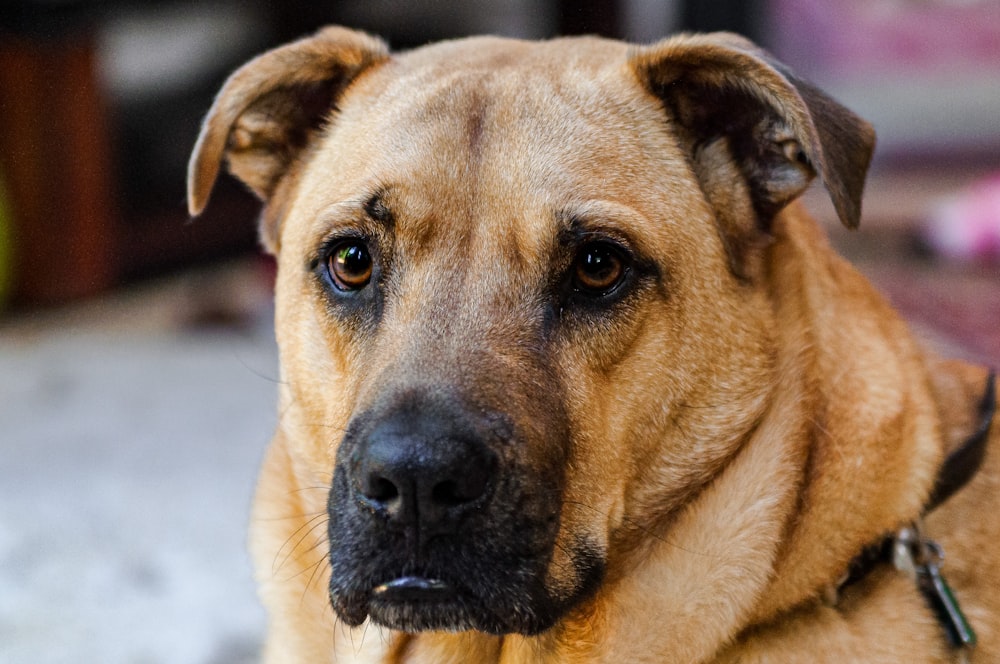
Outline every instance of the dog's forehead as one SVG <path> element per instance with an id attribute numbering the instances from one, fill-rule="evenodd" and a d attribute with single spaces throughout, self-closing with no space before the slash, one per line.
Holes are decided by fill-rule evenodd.
<path id="1" fill-rule="evenodd" d="M 612 118 L 629 112 L 628 104 L 640 89 L 629 72 L 624 44 L 596 39 L 572 39 L 538 43 L 494 38 L 476 38 L 430 46 L 404 55 L 372 73 L 369 89 L 350 99 L 364 115 L 366 125 L 374 121 L 380 136 L 397 139 L 391 145 L 399 149 L 403 140 L 416 141 L 416 147 L 446 149 L 450 156 L 480 163 L 481 167 L 500 163 L 508 172 L 513 165 L 528 166 L 534 178 L 538 175 L 528 162 L 539 162 L 538 152 L 557 156 L 577 153 L 569 149 L 573 138 L 598 138 Z M 418 150 L 424 163 L 439 161 L 426 159 L 427 150 Z M 399 153 L 389 153 L 389 159 L 399 159 Z M 600 152 L 594 144 L 594 157 Z"/>
<path id="2" fill-rule="evenodd" d="M 478 38 L 438 44 L 401 55 L 361 77 L 347 93 L 302 178 L 301 197 L 316 210 L 381 189 L 393 189 L 411 218 L 433 218 L 435 228 L 444 233 L 458 232 L 477 222 L 495 223 L 498 216 L 522 225 L 523 236 L 544 238 L 547 230 L 531 226 L 552 221 L 552 213 L 578 202 L 610 200 L 626 204 L 637 186 L 662 174 L 661 165 L 672 160 L 683 168 L 684 161 L 666 130 L 660 105 L 645 92 L 630 71 L 625 44 L 592 38 L 531 42 L 493 38 Z"/>

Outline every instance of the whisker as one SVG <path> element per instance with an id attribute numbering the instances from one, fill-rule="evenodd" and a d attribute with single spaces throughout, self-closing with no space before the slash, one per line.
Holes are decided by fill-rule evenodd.
<path id="1" fill-rule="evenodd" d="M 293 551 L 297 551 L 302 544 L 307 538 L 315 533 L 318 528 L 322 528 L 324 530 L 323 534 L 316 538 L 313 544 L 296 556 L 299 558 L 314 551 L 319 547 L 327 542 L 327 534 L 325 531 L 329 521 L 325 519 L 315 524 L 300 538 Z"/>
<path id="2" fill-rule="evenodd" d="M 368 631 L 371 626 L 371 621 L 366 622 L 363 630 L 362 631 L 360 648 L 361 647 L 363 648 L 365 640 L 366 640 L 368 635 Z M 360 649 L 355 652 L 356 655 L 360 654 Z"/>
<path id="3" fill-rule="evenodd" d="M 289 495 L 293 494 L 302 493 L 308 491 L 323 491 L 325 492 L 330 490 L 330 487 L 325 485 L 316 485 L 314 486 L 303 486 L 293 490 L 289 491 Z"/>
<path id="4" fill-rule="evenodd" d="M 290 582 L 303 576 L 307 573 L 313 573 L 318 567 L 322 567 L 323 564 L 327 559 L 325 555 L 320 557 L 314 562 L 306 566 L 287 577 L 280 579 L 284 582 Z M 303 597 L 306 593 L 308 587 L 303 589 Z M 311 575 L 309 579 L 313 579 Z"/>
<path id="5" fill-rule="evenodd" d="M 276 553 L 272 566 L 272 574 L 276 574 L 289 560 L 301 544 L 309 535 L 313 533 L 316 527 L 326 525 L 326 511 L 316 514 L 306 521 L 289 536 Z M 293 539 L 304 530 L 305 531 L 302 537 L 292 546 L 281 560 L 280 565 L 277 560 L 282 557 L 282 553 L 286 551 Z"/>
<path id="6" fill-rule="evenodd" d="M 276 385 L 284 385 L 289 384 L 285 381 L 283 381 L 279 378 L 266 374 L 250 365 L 242 356 L 237 348 L 232 348 L 232 356 L 250 373 L 259 378 Z"/>
<path id="7" fill-rule="evenodd" d="M 328 555 L 325 555 L 313 566 L 313 570 L 305 586 L 304 593 L 308 591 L 316 580 L 322 575 L 316 576 L 320 571 L 325 569 L 329 569 Z M 312 548 L 317 548 L 318 544 Z"/>
<path id="8" fill-rule="evenodd" d="M 251 520 L 255 523 L 261 523 L 282 522 L 299 519 L 305 517 L 310 517 L 314 518 L 326 514 L 326 509 L 314 512 L 302 513 L 296 513 L 283 516 L 263 517 L 255 517 Z"/>
<path id="9" fill-rule="evenodd" d="M 328 569 L 328 558 L 324 555 L 314 563 L 304 568 L 292 576 L 283 581 L 289 582 L 302 576 L 308 571 L 310 574 L 306 584 L 304 586 L 300 598 L 300 609 L 304 604 L 307 596 L 317 578 L 321 578 L 323 570 Z"/>

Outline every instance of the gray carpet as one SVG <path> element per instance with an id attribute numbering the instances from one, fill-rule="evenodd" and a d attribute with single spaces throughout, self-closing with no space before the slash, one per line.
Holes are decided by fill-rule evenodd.
<path id="1" fill-rule="evenodd" d="M 0 662 L 7 664 L 138 663 L 230 664 L 255 661 L 265 617 L 256 599 L 244 540 L 256 470 L 275 423 L 276 359 L 266 295 L 260 290 L 257 270 L 241 266 L 224 272 L 145 289 L 69 311 L 0 324 Z"/>

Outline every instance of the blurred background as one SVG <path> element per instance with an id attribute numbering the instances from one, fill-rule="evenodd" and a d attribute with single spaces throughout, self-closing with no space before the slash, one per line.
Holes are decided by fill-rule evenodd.
<path id="1" fill-rule="evenodd" d="M 880 139 L 860 232 L 841 230 L 821 190 L 808 193 L 809 204 L 829 228 L 831 237 L 936 347 L 977 362 L 1000 363 L 1000 0 L 164 0 L 6 0 L 0 8 L 0 662 L 223 663 L 254 661 L 265 620 L 255 598 L 244 542 L 256 468 L 275 422 L 276 353 L 270 327 L 272 263 L 256 251 L 255 202 L 237 183 L 224 178 L 204 216 L 189 222 L 183 202 L 186 161 L 203 115 L 226 75 L 250 56 L 333 22 L 383 35 L 396 50 L 465 34 L 488 33 L 534 38 L 587 32 L 648 43 L 677 30 L 733 30 L 761 42 L 796 70 L 875 124 Z"/>

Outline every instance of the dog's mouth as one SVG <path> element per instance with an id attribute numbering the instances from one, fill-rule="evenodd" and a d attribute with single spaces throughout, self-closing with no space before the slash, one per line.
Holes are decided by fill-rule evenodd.
<path id="1" fill-rule="evenodd" d="M 377 586 L 371 592 L 368 609 L 369 614 L 376 622 L 415 630 L 426 629 L 460 628 L 470 613 L 467 598 L 467 593 L 455 585 L 440 579 L 417 576 L 403 576 Z"/>
<path id="2" fill-rule="evenodd" d="M 448 583 L 440 579 L 415 576 L 404 576 L 376 586 L 372 593 L 374 599 L 392 602 L 431 602 L 440 601 L 454 595 L 455 589 Z"/>
<path id="3" fill-rule="evenodd" d="M 330 591 L 331 606 L 347 626 L 358 627 L 368 620 L 382 626 L 406 632 L 473 630 L 496 635 L 513 634 L 533 635 L 547 630 L 572 607 L 596 590 L 603 576 L 604 562 L 599 549 L 584 538 L 572 544 L 569 564 L 574 579 L 565 591 L 556 593 L 546 587 L 544 565 L 547 556 L 529 556 L 503 560 L 492 559 L 484 550 L 472 555 L 460 546 L 454 548 L 447 565 L 440 560 L 430 571 L 371 575 L 373 568 L 362 565 L 344 569 L 343 560 L 334 560 Z M 377 554 L 368 558 L 369 564 L 380 558 Z M 376 562 L 375 568 L 387 569 Z M 364 578 L 381 580 L 365 582 Z"/>
<path id="4" fill-rule="evenodd" d="M 410 632 L 429 630 L 459 631 L 473 629 L 499 634 L 511 631 L 512 625 L 495 615 L 467 588 L 458 584 L 433 577 L 406 575 L 376 585 L 367 592 L 351 593 L 331 593 L 331 602 L 342 621 L 355 628 L 370 618 L 374 623 L 390 628 Z M 539 631 L 534 627 L 529 631 Z"/>

